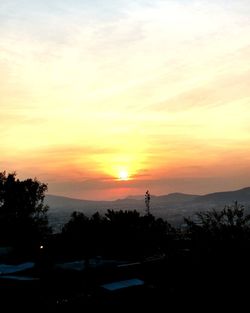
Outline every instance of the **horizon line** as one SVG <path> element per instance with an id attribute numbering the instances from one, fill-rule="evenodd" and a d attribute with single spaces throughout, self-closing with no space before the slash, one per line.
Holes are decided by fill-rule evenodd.
<path id="1" fill-rule="evenodd" d="M 129 198 L 132 197 L 144 197 L 144 195 L 142 194 L 132 195 L 128 195 L 123 198 L 110 199 L 104 200 L 98 200 L 82 198 L 76 198 L 69 196 L 56 194 L 52 194 L 48 193 L 45 197 L 46 199 L 46 196 L 53 196 L 70 199 L 75 200 L 83 201 L 96 202 L 112 202 L 120 200 L 124 200 Z M 210 192 L 208 193 L 196 194 L 181 192 L 175 191 L 177 192 L 172 192 L 165 194 L 151 194 L 151 197 L 158 197 L 167 196 L 175 194 L 189 195 L 192 196 L 204 196 L 212 194 L 221 193 L 234 192 L 239 191 L 250 188 L 250 186 L 246 186 L 241 188 L 232 190 L 227 190 Z M 135 199 L 133 200 L 137 200 L 139 199 Z"/>

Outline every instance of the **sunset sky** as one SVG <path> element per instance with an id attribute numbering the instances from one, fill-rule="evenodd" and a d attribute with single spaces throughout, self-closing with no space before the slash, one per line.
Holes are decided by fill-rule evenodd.
<path id="1" fill-rule="evenodd" d="M 250 0 L 51 0 L 0 0 L 0 7 L 0 171 L 15 172 L 20 179 L 31 177 L 48 184 L 48 193 L 86 199 L 114 199 L 136 194 L 144 194 L 148 188 L 151 194 L 165 194 L 173 192 L 180 192 L 201 194 L 250 186 Z"/>

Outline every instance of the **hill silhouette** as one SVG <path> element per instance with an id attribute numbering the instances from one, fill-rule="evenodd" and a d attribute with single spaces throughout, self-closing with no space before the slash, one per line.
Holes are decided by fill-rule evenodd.
<path id="1" fill-rule="evenodd" d="M 197 195 L 181 193 L 172 193 L 165 195 L 158 196 L 152 195 L 151 198 L 150 207 L 153 214 L 157 217 L 161 217 L 168 220 L 172 225 L 177 225 L 182 223 L 184 217 L 192 217 L 197 212 L 216 208 L 221 209 L 226 205 L 231 205 L 234 201 L 238 201 L 245 206 L 247 212 L 249 212 L 250 204 L 250 187 L 246 187 L 238 190 L 222 192 L 218 192 L 202 195 Z M 144 195 L 130 196 L 123 199 L 119 199 L 112 201 L 102 201 L 84 200 L 52 195 L 48 194 L 45 199 L 45 203 L 49 205 L 50 209 L 48 213 L 50 223 L 55 227 L 59 227 L 67 222 L 72 212 L 77 211 L 82 212 L 87 215 L 91 215 L 95 212 L 104 213 L 109 209 L 118 210 L 136 210 L 139 212 L 145 212 L 145 208 Z"/>

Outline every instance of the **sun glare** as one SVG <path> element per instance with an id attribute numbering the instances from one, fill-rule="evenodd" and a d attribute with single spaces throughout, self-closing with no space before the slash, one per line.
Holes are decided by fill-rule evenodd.
<path id="1" fill-rule="evenodd" d="M 127 171 L 125 170 L 123 170 L 119 172 L 119 180 L 128 180 L 129 179 L 129 175 Z"/>

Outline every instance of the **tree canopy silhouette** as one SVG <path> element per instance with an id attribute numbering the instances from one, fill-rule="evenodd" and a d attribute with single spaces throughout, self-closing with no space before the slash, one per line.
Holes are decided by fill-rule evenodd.
<path id="1" fill-rule="evenodd" d="M 47 191 L 47 185 L 38 181 L 37 179 L 30 179 L 20 180 L 16 178 L 16 173 L 12 173 L 6 174 L 6 172 L 0 172 L 0 244 L 17 246 L 34 245 L 39 243 L 50 231 L 48 224 L 47 212 L 48 208 L 44 203 L 45 192 Z"/>
<path id="2" fill-rule="evenodd" d="M 228 238 L 235 239 L 249 229 L 250 221 L 250 215 L 244 215 L 244 206 L 237 203 L 237 201 L 231 206 L 225 206 L 223 210 L 219 211 L 215 210 L 203 212 L 196 213 L 196 220 L 185 219 L 189 230 L 193 234 L 197 232 L 209 235 L 216 238 L 216 240 Z"/>
<path id="3" fill-rule="evenodd" d="M 210 211 L 202 212 L 196 214 L 196 220 L 186 219 L 185 220 L 187 227 L 187 233 L 191 240 L 196 251 L 203 254 L 205 257 L 210 256 L 217 259 L 226 260 L 245 259 L 248 259 L 250 255 L 249 247 L 250 233 L 250 215 L 244 214 L 244 206 L 240 204 L 236 201 L 233 205 L 225 206 L 223 210 L 219 211 L 214 210 Z M 244 254 L 244 258 L 243 258 L 242 254 Z"/>
<path id="4" fill-rule="evenodd" d="M 62 239 L 64 242 L 62 246 L 65 253 L 68 249 L 68 253 L 79 257 L 90 255 L 105 255 L 111 257 L 132 258 L 161 253 L 163 248 L 165 249 L 165 242 L 173 230 L 170 224 L 160 218 L 156 218 L 151 214 L 143 216 L 135 210 L 110 210 L 109 208 L 103 217 L 98 212 L 89 217 L 80 212 L 74 212 L 71 216 L 70 220 L 65 224 L 62 230 Z"/>

